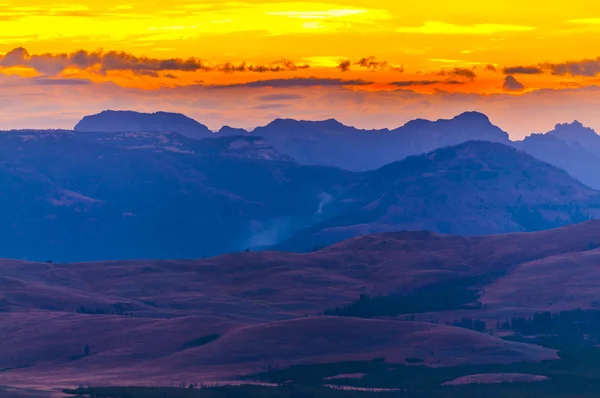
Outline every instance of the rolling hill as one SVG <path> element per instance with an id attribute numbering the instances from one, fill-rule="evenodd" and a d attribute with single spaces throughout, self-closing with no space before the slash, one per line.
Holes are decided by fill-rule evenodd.
<path id="1" fill-rule="evenodd" d="M 240 253 L 193 261 L 118 261 L 87 263 L 30 263 L 13 260 L 0 260 L 0 332 L 4 336 L 0 344 L 0 384 L 26 386 L 70 386 L 82 383 L 103 384 L 149 384 L 177 382 L 232 380 L 241 375 L 294 365 L 383 358 L 392 363 L 405 363 L 407 358 L 419 358 L 430 365 L 521 362 L 557 358 L 555 350 L 501 339 L 488 334 L 425 321 L 433 316 L 453 320 L 465 316 L 489 319 L 491 332 L 497 316 L 527 314 L 543 308 L 568 309 L 592 306 L 596 248 L 600 243 L 600 222 L 589 222 L 540 232 L 471 237 L 440 235 L 428 232 L 393 232 L 353 238 L 310 254 L 272 252 Z M 318 315 L 325 309 L 352 302 L 362 294 L 381 295 L 406 291 L 430 284 L 445 284 L 468 278 L 484 293 L 480 300 L 487 306 L 450 309 L 438 314 L 422 314 L 413 322 L 402 316 L 369 319 Z M 566 297 L 562 302 L 547 305 L 548 295 Z M 549 284 L 556 285 L 558 280 L 565 286 L 550 292 Z"/>

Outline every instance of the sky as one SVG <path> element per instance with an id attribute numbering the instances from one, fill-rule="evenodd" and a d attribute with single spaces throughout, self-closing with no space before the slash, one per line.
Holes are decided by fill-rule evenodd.
<path id="1" fill-rule="evenodd" d="M 344 123 L 366 128 L 396 127 L 414 118 L 446 118 L 467 110 L 481 110 L 515 138 L 551 129 L 555 123 L 578 120 L 600 131 L 600 49 L 594 45 L 600 38 L 600 4 L 594 1 L 491 1 L 342 0 L 338 2 L 249 0 L 233 2 L 186 0 L 157 1 L 73 0 L 0 0 L 0 128 L 71 128 L 83 115 L 107 109 L 160 110 L 183 112 L 216 130 L 224 125 L 252 128 L 278 117 L 310 119 L 336 118 Z"/>

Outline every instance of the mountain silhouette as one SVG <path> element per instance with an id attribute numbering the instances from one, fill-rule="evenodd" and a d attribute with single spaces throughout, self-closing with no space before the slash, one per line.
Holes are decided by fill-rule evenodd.
<path id="1" fill-rule="evenodd" d="M 364 171 L 376 169 L 386 164 L 403 159 L 412 155 L 424 153 L 437 148 L 457 144 L 471 140 L 482 140 L 509 143 L 508 134 L 492 124 L 485 115 L 477 112 L 467 112 L 450 119 L 442 119 L 435 121 L 419 119 L 411 121 L 401 127 L 391 130 L 362 130 L 347 126 L 333 119 L 321 121 L 301 121 L 290 119 L 277 119 L 266 126 L 255 129 L 251 134 L 265 137 L 278 150 L 288 155 L 302 164 L 335 166 L 354 171 Z"/>
<path id="2" fill-rule="evenodd" d="M 600 167 L 600 136 L 593 130 L 576 121 L 569 124 L 557 124 L 555 129 L 545 134 L 532 134 L 521 141 L 515 142 L 514 146 L 529 153 L 541 160 L 548 162 L 564 169 L 574 177 L 593 188 L 600 189 L 600 175 L 597 171 Z"/>
<path id="3" fill-rule="evenodd" d="M 204 125 L 182 114 L 176 113 L 161 112 L 151 113 L 143 113 L 131 111 L 122 111 L 106 110 L 98 114 L 86 116 L 75 126 L 74 130 L 80 132 L 175 132 L 191 138 L 199 139 L 212 137 L 213 133 Z"/>

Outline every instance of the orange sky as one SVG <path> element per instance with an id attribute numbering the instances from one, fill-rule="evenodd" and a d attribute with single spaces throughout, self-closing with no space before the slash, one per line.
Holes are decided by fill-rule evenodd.
<path id="1" fill-rule="evenodd" d="M 69 108 L 60 113 L 72 115 L 61 120 L 55 106 L 51 112 L 21 98 L 13 116 L 0 116 L 0 127 L 24 127 L 29 116 L 51 118 L 50 124 L 65 127 L 82 112 L 97 111 L 99 107 L 152 109 L 148 90 L 166 98 L 182 95 L 186 103 L 212 98 L 210 106 L 192 111 L 211 120 L 215 126 L 231 121 L 251 127 L 273 116 L 320 116 L 305 112 L 300 98 L 320 98 L 330 115 L 362 125 L 372 119 L 398 123 L 411 116 L 392 118 L 399 102 L 413 111 L 415 117 L 445 115 L 451 110 L 481 108 L 500 114 L 500 103 L 524 102 L 516 97 L 539 98 L 538 106 L 555 107 L 559 102 L 550 98 L 581 96 L 581 103 L 594 102 L 600 67 L 600 51 L 593 45 L 600 37 L 600 4 L 594 1 L 520 1 L 484 2 L 479 0 L 423 1 L 343 0 L 339 2 L 250 0 L 234 2 L 186 0 L 157 1 L 73 0 L 68 2 L 53 0 L 0 0 L 0 99 L 9 85 L 12 93 L 53 95 L 57 103 Z M 276 92 L 287 95 L 286 99 L 256 109 L 234 109 L 240 115 L 232 120 L 233 93 L 257 97 Z M 137 98 L 125 101 L 107 96 L 100 106 L 97 98 L 79 98 L 76 108 L 68 102 L 76 88 L 81 92 L 118 92 L 122 98 Z M 595 116 L 571 105 L 568 113 L 547 109 L 540 115 L 563 115 L 596 123 Z M 342 104 L 355 103 L 360 97 L 364 118 L 344 113 Z M 514 134 L 523 135 L 539 124 L 541 130 L 549 121 L 540 120 L 538 124 Z M 419 96 L 418 107 L 407 99 L 407 91 Z M 330 103 L 335 92 L 336 103 Z"/>

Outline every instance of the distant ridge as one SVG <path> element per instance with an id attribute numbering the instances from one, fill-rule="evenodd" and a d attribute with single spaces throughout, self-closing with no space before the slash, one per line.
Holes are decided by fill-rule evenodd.
<path id="1" fill-rule="evenodd" d="M 539 159 L 562 168 L 578 180 L 594 188 L 600 189 L 600 174 L 596 172 L 600 167 L 600 136 L 592 129 L 584 126 L 579 121 L 557 124 L 552 131 L 542 134 L 533 134 L 521 141 L 511 141 L 507 132 L 492 123 L 486 114 L 474 111 L 464 112 L 452 118 L 434 120 L 416 119 L 394 129 L 365 130 L 346 125 L 334 119 L 314 121 L 278 118 L 267 124 L 251 131 L 226 125 L 214 134 L 207 127 L 184 115 L 161 112 L 150 114 L 128 111 L 105 111 L 99 114 L 85 117 L 74 129 L 78 132 L 141 132 L 145 131 L 174 132 L 196 139 L 223 136 L 252 136 L 265 138 L 276 151 L 304 165 L 330 166 L 357 172 L 370 171 L 413 155 L 423 154 L 435 149 L 460 144 L 471 140 L 503 143 L 524 151 Z"/>
<path id="2" fill-rule="evenodd" d="M 129 132 L 175 132 L 191 138 L 199 139 L 212 137 L 213 133 L 204 125 L 182 114 L 165 112 L 145 113 L 130 111 L 124 111 L 106 110 L 98 114 L 86 116 L 75 126 L 74 130 L 78 132 L 101 132 L 106 133 Z"/>
<path id="3" fill-rule="evenodd" d="M 585 127 L 578 120 L 571 123 L 557 124 L 554 130 L 544 134 L 532 134 L 521 141 L 515 142 L 514 146 L 529 153 L 537 158 L 563 168 L 573 176 L 593 188 L 600 189 L 600 175 L 598 171 L 600 167 L 600 137 L 593 129 Z"/>

